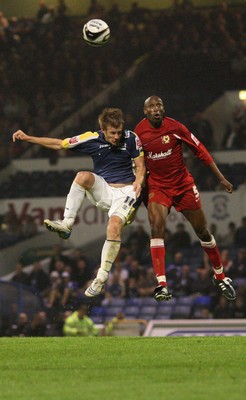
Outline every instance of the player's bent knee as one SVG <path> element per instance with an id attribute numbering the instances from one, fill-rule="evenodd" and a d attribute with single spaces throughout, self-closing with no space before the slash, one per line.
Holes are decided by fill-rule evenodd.
<path id="1" fill-rule="evenodd" d="M 75 178 L 75 182 L 79 185 L 86 188 L 88 187 L 89 188 L 94 184 L 95 180 L 94 175 L 90 172 L 85 171 L 81 171 L 79 172 L 78 172 Z"/>

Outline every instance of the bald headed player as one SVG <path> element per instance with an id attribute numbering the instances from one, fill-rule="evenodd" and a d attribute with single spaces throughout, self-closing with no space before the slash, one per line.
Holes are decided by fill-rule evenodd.
<path id="1" fill-rule="evenodd" d="M 164 240 L 166 219 L 172 206 L 179 212 L 183 214 L 192 226 L 211 262 L 214 271 L 213 282 L 227 299 L 232 300 L 236 299 L 236 293 L 231 283 L 231 279 L 225 276 L 219 251 L 215 239 L 208 229 L 205 214 L 201 207 L 200 195 L 195 183 L 184 162 L 182 148 L 183 143 L 188 146 L 191 150 L 205 165 L 209 166 L 227 192 L 231 194 L 234 186 L 223 176 L 205 147 L 184 125 L 173 119 L 166 116 L 163 101 L 159 96 L 151 96 L 145 100 L 144 107 L 145 118 L 139 122 L 134 131 L 140 138 L 144 152 L 146 165 L 149 172 L 148 185 L 148 215 L 151 228 L 151 240 L 150 244 L 152 261 L 158 284 L 154 294 L 156 301 L 168 300 L 172 297 L 166 281 L 165 268 L 165 247 Z"/>

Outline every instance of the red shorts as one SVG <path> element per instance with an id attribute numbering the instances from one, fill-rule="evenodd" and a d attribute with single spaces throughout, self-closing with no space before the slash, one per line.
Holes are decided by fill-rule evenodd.
<path id="1" fill-rule="evenodd" d="M 174 206 L 177 211 L 188 210 L 193 210 L 200 209 L 201 207 L 200 194 L 195 184 L 193 187 L 185 190 L 177 195 L 173 195 L 173 191 L 159 187 L 159 188 L 155 187 L 149 188 L 148 201 L 149 203 L 152 202 L 163 204 L 165 206 L 169 209 Z"/>

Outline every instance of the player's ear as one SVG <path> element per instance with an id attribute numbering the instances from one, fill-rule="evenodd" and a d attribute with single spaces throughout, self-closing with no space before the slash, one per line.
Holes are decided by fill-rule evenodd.
<path id="1" fill-rule="evenodd" d="M 144 106 L 143 111 L 144 115 L 147 115 L 147 111 Z"/>

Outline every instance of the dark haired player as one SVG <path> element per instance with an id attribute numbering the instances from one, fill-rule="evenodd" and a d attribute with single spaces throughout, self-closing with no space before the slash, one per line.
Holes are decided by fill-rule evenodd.
<path id="1" fill-rule="evenodd" d="M 46 227 L 53 232 L 57 232 L 60 237 L 67 239 L 70 235 L 78 212 L 86 195 L 86 197 L 96 206 L 108 212 L 109 219 L 107 229 L 107 236 L 101 254 L 101 263 L 96 278 L 85 292 L 88 297 L 93 297 L 100 294 L 108 277 L 109 272 L 120 250 L 122 229 L 131 216 L 133 206 L 141 192 L 141 187 L 145 177 L 145 166 L 143 154 L 138 137 L 132 131 L 123 129 L 124 123 L 124 116 L 121 110 L 116 108 L 105 108 L 98 118 L 101 130 L 94 132 L 89 131 L 74 137 L 62 140 L 53 138 L 30 136 L 19 130 L 13 134 L 13 141 L 21 140 L 40 145 L 56 150 L 63 149 L 68 149 L 92 156 L 94 167 L 94 172 L 82 171 L 77 174 L 68 194 L 64 214 L 64 219 L 55 221 L 44 220 Z M 135 165 L 135 171 L 133 171 L 133 161 Z"/>
<path id="2" fill-rule="evenodd" d="M 232 194 L 233 186 L 222 174 L 203 144 L 182 124 L 177 121 L 166 116 L 162 99 L 156 96 L 151 96 L 145 100 L 144 109 L 145 118 L 136 125 L 135 132 L 139 137 L 143 147 L 148 175 L 148 213 L 151 230 L 151 240 L 150 244 L 152 261 L 158 284 L 154 294 L 156 301 L 168 300 L 172 297 L 167 284 L 165 272 L 165 250 L 164 239 L 166 219 L 172 206 L 183 214 L 192 226 L 211 262 L 214 272 L 213 281 L 220 289 L 222 293 L 227 299 L 232 300 L 236 298 L 235 290 L 231 284 L 231 279 L 225 276 L 220 255 L 215 239 L 208 229 L 205 215 L 201 207 L 200 195 L 193 178 L 187 169 L 183 157 L 182 146 L 184 142 L 205 165 L 209 166 L 227 192 Z"/>

